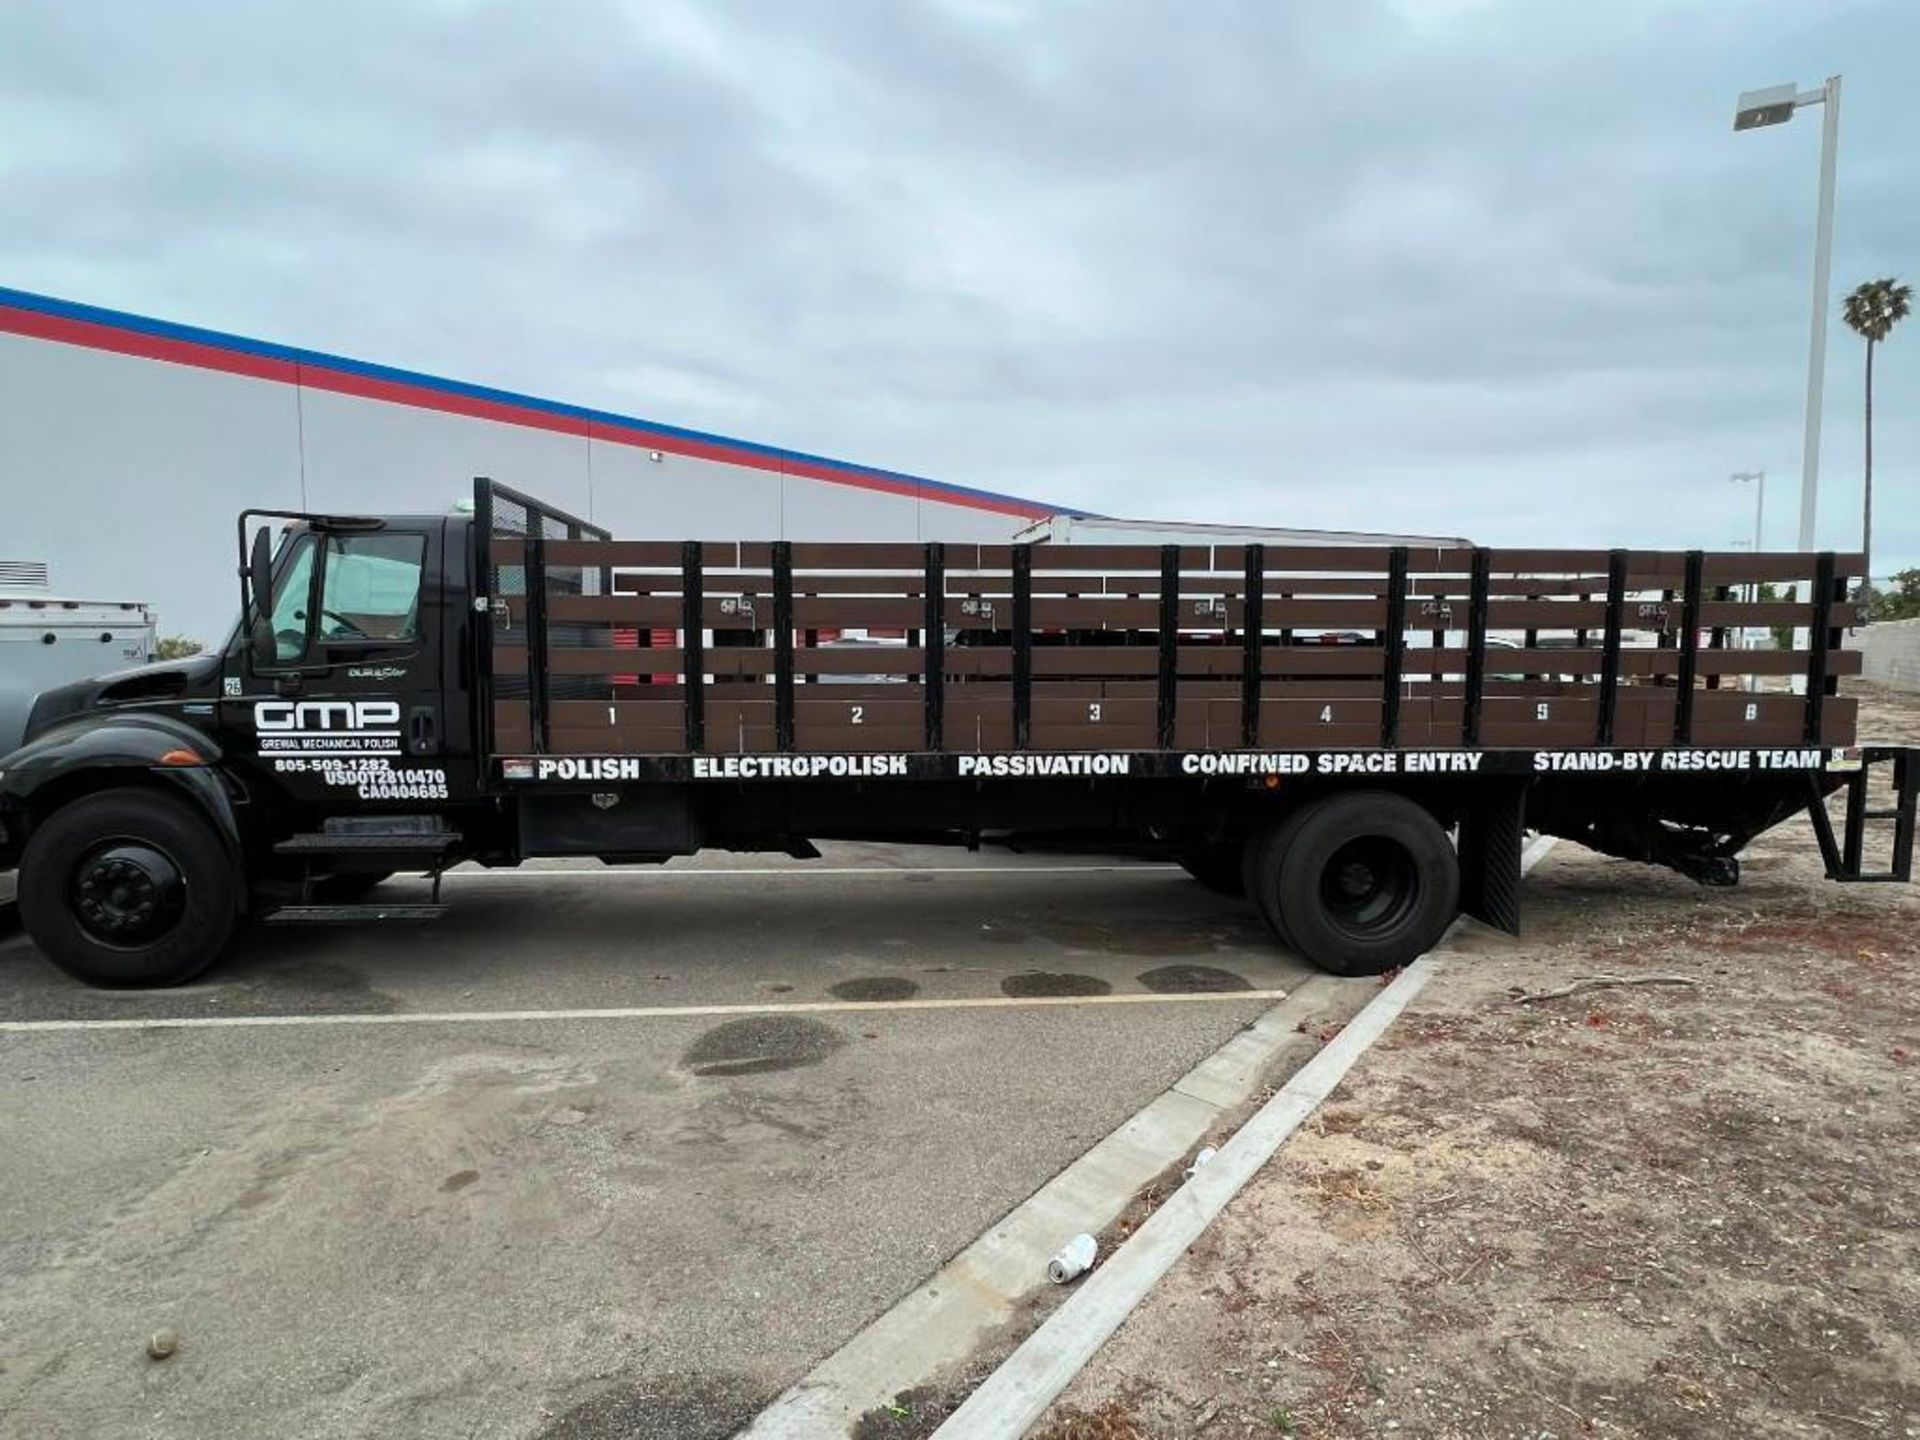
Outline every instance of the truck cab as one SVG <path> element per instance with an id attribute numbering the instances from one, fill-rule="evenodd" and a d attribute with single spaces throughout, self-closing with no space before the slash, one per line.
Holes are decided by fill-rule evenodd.
<path id="1" fill-rule="evenodd" d="M 470 698 L 478 654 L 472 621 L 472 516 L 464 514 L 369 517 L 250 511 L 242 516 L 241 619 L 220 651 L 54 687 L 34 701 L 19 749 L 0 760 L 0 869 L 18 863 L 22 916 L 56 963 L 95 983 L 162 983 L 187 976 L 222 947 L 239 915 L 352 900 L 396 869 L 427 869 L 470 851 L 467 835 L 486 836 L 493 813 L 479 793 L 479 732 Z M 380 907 L 397 918 L 424 907 Z"/>
<path id="2" fill-rule="evenodd" d="M 292 517 L 266 580 L 248 579 L 248 620 L 224 651 L 214 731 L 226 746 L 236 773 L 253 789 L 272 791 L 295 819 L 323 812 L 343 798 L 374 806 L 474 798 L 478 738 L 466 696 L 474 663 L 470 630 L 470 516 L 455 515 L 376 518 Z M 255 597 L 265 590 L 270 607 L 263 616 Z"/>

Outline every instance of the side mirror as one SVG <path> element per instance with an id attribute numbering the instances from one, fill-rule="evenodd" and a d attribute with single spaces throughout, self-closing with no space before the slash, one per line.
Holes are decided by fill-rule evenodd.
<path id="1" fill-rule="evenodd" d="M 264 672 L 278 667 L 278 646 L 273 624 L 272 536 L 269 527 L 262 525 L 254 532 L 247 564 L 248 586 L 252 602 L 252 617 L 247 630 L 250 658 L 255 672 Z"/>
<path id="2" fill-rule="evenodd" d="M 254 533 L 248 567 L 249 586 L 257 619 L 268 626 L 267 633 L 271 642 L 271 617 L 273 612 L 271 539 L 268 527 L 263 525 Z M 269 656 L 273 649 L 269 644 Z"/>
<path id="3" fill-rule="evenodd" d="M 254 617 L 249 632 L 250 656 L 255 672 L 264 672 L 277 666 L 277 642 L 270 614 Z"/>
<path id="4" fill-rule="evenodd" d="M 264 617 L 273 615 L 273 532 L 262 525 L 253 535 L 253 548 L 246 564 L 246 582 L 253 596 L 253 614 Z"/>

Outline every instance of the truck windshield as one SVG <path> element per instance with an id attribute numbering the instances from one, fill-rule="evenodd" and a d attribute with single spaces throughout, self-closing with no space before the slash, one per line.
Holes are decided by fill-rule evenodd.
<path id="1" fill-rule="evenodd" d="M 308 533 L 296 536 L 276 578 L 272 620 L 277 660 L 285 664 L 301 660 L 311 643 L 406 642 L 418 639 L 418 610 L 426 539 L 418 534 L 334 534 L 318 537 Z M 316 549 L 323 551 L 319 613 L 309 614 Z"/>

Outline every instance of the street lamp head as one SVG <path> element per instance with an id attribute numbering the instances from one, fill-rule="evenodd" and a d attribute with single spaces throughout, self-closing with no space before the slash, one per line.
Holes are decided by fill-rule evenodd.
<path id="1" fill-rule="evenodd" d="M 1797 87 L 1791 83 L 1744 92 L 1737 102 L 1734 129 L 1740 131 L 1783 123 L 1791 119 L 1796 107 Z"/>

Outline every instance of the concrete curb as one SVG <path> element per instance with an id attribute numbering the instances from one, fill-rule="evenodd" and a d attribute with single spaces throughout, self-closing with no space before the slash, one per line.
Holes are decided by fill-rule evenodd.
<path id="1" fill-rule="evenodd" d="M 741 1440 L 785 1440 L 847 1434 L 860 1416 L 971 1353 L 1044 1280 L 1046 1261 L 1065 1239 L 1081 1232 L 1098 1233 L 1120 1215 L 1140 1189 L 1189 1152 L 1221 1115 L 1250 1098 L 1268 1066 L 1297 1034 L 1296 1027 L 1348 983 L 1317 975 L 1309 977 L 1247 1029 L 1236 1035 L 990 1228 L 934 1275 L 777 1398 L 741 1433 Z"/>
<path id="2" fill-rule="evenodd" d="M 1172 1197 L 969 1397 L 935 1433 L 937 1440 L 1014 1440 L 1025 1434 L 1214 1219 L 1332 1091 L 1433 976 L 1462 925 L 1458 921 L 1440 945 L 1407 968 L 1311 1060 Z M 1522 874 L 1531 870 L 1556 842 L 1544 836 L 1529 847 L 1522 861 Z"/>

